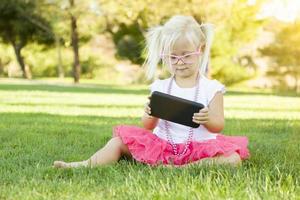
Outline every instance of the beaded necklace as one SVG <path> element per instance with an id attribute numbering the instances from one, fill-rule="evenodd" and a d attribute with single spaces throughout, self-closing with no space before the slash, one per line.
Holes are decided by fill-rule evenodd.
<path id="1" fill-rule="evenodd" d="M 168 121 L 166 120 L 164 120 L 165 127 L 167 139 L 168 141 L 171 145 L 173 150 L 174 155 L 179 156 L 184 155 L 187 151 L 189 147 L 193 137 L 194 132 L 192 127 L 189 130 L 189 134 L 187 140 L 185 144 L 185 147 L 182 153 L 179 153 L 178 151 L 177 144 L 174 143 L 169 129 L 170 127 L 170 125 Z M 196 102 L 198 98 L 199 92 L 199 73 L 197 74 L 196 83 L 196 87 L 195 91 L 194 100 Z M 174 79 L 174 75 L 173 75 L 169 83 L 168 88 L 167 94 L 171 95 L 172 84 Z"/>

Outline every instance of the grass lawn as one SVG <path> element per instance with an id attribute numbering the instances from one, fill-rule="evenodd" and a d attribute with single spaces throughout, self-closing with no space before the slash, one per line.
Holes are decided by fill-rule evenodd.
<path id="1" fill-rule="evenodd" d="M 51 167 L 54 160 L 64 160 L 69 161 L 86 159 L 109 140 L 113 126 L 119 124 L 129 124 L 140 125 L 140 118 L 143 112 L 143 107 L 148 93 L 147 86 L 119 86 L 95 84 L 86 84 L 77 86 L 57 84 L 50 84 L 43 82 L 11 81 L 7 79 L 0 79 L 0 199 L 133 199 L 300 199 L 299 177 L 300 165 L 300 97 L 295 95 L 284 96 L 284 95 L 258 91 L 234 90 L 229 88 L 225 96 L 226 127 L 223 134 L 230 135 L 245 135 L 249 137 L 251 158 L 243 163 L 239 168 L 208 166 L 196 166 L 180 169 L 171 169 L 159 167 L 153 168 L 132 161 L 122 160 L 118 164 L 90 169 L 58 170 Z"/>

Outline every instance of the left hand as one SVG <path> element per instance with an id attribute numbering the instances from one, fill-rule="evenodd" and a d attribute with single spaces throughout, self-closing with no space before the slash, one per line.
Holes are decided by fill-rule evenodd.
<path id="1" fill-rule="evenodd" d="M 193 120 L 192 120 L 193 122 L 201 125 L 202 123 L 202 125 L 206 124 L 209 120 L 209 111 L 208 107 L 206 107 L 202 109 L 198 112 L 200 113 L 194 113 Z"/>

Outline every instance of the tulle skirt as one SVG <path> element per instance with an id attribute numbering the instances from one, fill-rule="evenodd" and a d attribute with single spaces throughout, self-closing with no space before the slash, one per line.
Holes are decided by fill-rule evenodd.
<path id="1" fill-rule="evenodd" d="M 188 149 L 184 155 L 176 156 L 173 153 L 172 145 L 165 140 L 160 138 L 154 134 L 150 131 L 137 126 L 123 125 L 118 125 L 113 128 L 113 137 L 119 136 L 123 142 L 127 146 L 133 158 L 138 161 L 150 165 L 168 164 L 179 165 L 184 165 L 193 162 L 201 160 L 201 159 L 214 157 L 220 155 L 228 156 L 235 152 L 239 154 L 242 159 L 247 159 L 249 156 L 249 152 L 247 147 L 248 143 L 248 138 L 244 136 L 227 136 L 220 134 L 216 135 L 216 139 L 212 139 L 199 142 L 200 141 L 194 141 L 190 144 Z M 177 144 L 178 151 L 179 153 L 183 152 L 185 145 L 184 143 L 180 144 Z"/>

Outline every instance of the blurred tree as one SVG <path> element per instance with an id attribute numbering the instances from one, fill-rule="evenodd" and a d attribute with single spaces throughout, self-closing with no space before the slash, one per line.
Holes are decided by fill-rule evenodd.
<path id="1" fill-rule="evenodd" d="M 288 85 L 286 78 L 289 76 L 294 78 L 294 89 L 296 92 L 300 92 L 300 85 L 299 81 L 300 77 L 300 61 L 299 57 L 300 53 L 300 21 L 295 21 L 295 23 L 284 26 L 281 30 L 276 33 L 274 42 L 265 48 L 261 49 L 262 55 L 269 56 L 274 59 L 275 62 L 269 68 L 267 75 L 274 77 L 278 81 L 279 85 L 283 88 Z"/>
<path id="2" fill-rule="evenodd" d="M 74 56 L 73 70 L 74 76 L 74 82 L 76 83 L 80 82 L 79 81 L 81 70 L 81 68 L 79 58 L 79 47 L 78 43 L 79 43 L 78 39 L 77 22 L 77 17 L 74 13 L 70 12 L 69 11 L 70 16 L 71 26 L 71 43 L 73 48 Z M 75 5 L 74 0 L 69 0 L 70 8 L 70 10 L 74 9 Z"/>
<path id="3" fill-rule="evenodd" d="M 45 10 L 49 11 L 49 9 L 53 11 L 52 13 L 44 14 L 50 19 L 52 19 L 53 24 L 61 22 L 65 25 L 66 21 L 65 19 L 68 18 L 70 25 L 69 24 L 70 29 L 68 30 L 63 27 L 59 25 L 60 29 L 55 29 L 56 35 L 62 35 L 66 34 L 61 31 L 62 29 L 69 34 L 70 42 L 73 52 L 73 72 L 74 82 L 77 83 L 79 82 L 81 71 L 79 48 L 80 44 L 79 45 L 80 40 L 88 41 L 89 35 L 85 33 L 80 36 L 78 28 L 83 28 L 78 26 L 79 20 L 82 17 L 86 24 L 89 21 L 96 20 L 94 19 L 89 19 L 91 13 L 94 16 L 100 14 L 100 10 L 98 5 L 95 0 L 83 1 L 85 0 L 45 0 L 43 4 Z M 59 51 L 59 40 L 57 40 L 57 47 Z M 53 12 L 56 18 L 53 20 Z M 91 30 L 86 30 L 87 33 Z M 57 57 L 60 59 L 60 56 Z"/>
<path id="4" fill-rule="evenodd" d="M 21 52 L 28 42 L 35 42 L 48 45 L 54 42 L 52 35 L 46 32 L 44 28 L 51 31 L 51 27 L 49 23 L 42 17 L 35 12 L 36 5 L 36 1 L 14 0 L 1 0 L 0 7 L 0 36 L 3 42 L 7 43 L 12 45 L 18 62 L 20 66 L 23 73 L 23 78 L 31 78 L 31 74 L 30 69 L 25 63 Z"/>
<path id="5" fill-rule="evenodd" d="M 2 60 L 0 57 L 0 75 L 1 77 L 4 72 L 4 65 L 5 65 Z"/>
<path id="6" fill-rule="evenodd" d="M 160 24 L 173 15 L 181 13 L 182 14 L 188 14 L 190 9 L 186 4 L 187 0 L 167 1 L 162 2 L 158 0 L 146 0 L 142 1 L 124 0 L 108 1 L 110 0 L 100 0 L 101 3 L 102 13 L 105 19 L 105 30 L 111 34 L 117 49 L 117 57 L 127 59 L 136 64 L 142 64 L 144 60 L 142 53 L 145 38 L 144 35 L 148 28 Z M 178 7 L 178 3 L 184 5 L 183 7 Z"/>
<path id="7" fill-rule="evenodd" d="M 58 10 L 57 5 L 55 5 L 53 1 L 49 0 L 46 0 L 42 1 L 38 1 L 39 5 L 37 6 L 41 14 L 42 12 L 43 17 L 47 18 L 51 24 L 52 26 L 53 32 L 55 39 L 55 43 L 57 55 L 57 69 L 56 71 L 59 78 L 64 78 L 65 74 L 63 67 L 62 54 L 61 47 L 63 43 L 64 45 L 64 39 L 62 35 L 65 31 L 63 27 L 59 27 L 59 32 L 57 27 L 57 23 L 60 22 L 64 21 L 64 17 Z"/>
<path id="8" fill-rule="evenodd" d="M 243 47 L 254 41 L 257 36 L 258 31 L 265 21 L 255 19 L 260 7 L 262 1 L 256 1 L 256 4 L 249 5 L 246 1 L 228 1 L 231 3 L 224 4 L 220 1 L 216 1 L 216 4 L 210 12 L 208 13 L 210 17 L 208 17 L 209 20 L 216 24 L 216 32 L 211 54 L 212 60 L 211 65 L 212 63 L 212 76 L 229 85 L 254 77 L 256 66 L 251 55 L 244 54 L 241 50 Z M 246 59 L 249 62 L 241 62 Z M 221 8 L 223 12 L 218 12 Z"/>

